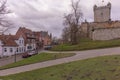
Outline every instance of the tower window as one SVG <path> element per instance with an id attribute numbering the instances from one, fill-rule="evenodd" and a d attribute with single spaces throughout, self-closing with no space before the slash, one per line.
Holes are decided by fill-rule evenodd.
<path id="1" fill-rule="evenodd" d="M 103 13 L 100 14 L 103 16 Z"/>

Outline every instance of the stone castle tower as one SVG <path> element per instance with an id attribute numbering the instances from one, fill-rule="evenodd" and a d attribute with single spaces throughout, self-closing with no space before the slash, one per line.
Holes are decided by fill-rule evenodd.
<path id="1" fill-rule="evenodd" d="M 111 19 L 111 3 L 109 3 L 105 6 L 101 6 L 99 7 L 96 5 L 95 4 L 93 8 L 94 12 L 94 22 L 101 22 L 110 21 Z"/>

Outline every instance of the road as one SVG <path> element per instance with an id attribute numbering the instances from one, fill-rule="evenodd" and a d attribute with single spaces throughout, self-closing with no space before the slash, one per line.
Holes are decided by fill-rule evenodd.
<path id="1" fill-rule="evenodd" d="M 111 55 L 120 55 L 120 47 L 116 47 L 118 48 L 114 48 L 102 49 L 93 50 L 81 51 L 71 51 L 69 52 L 76 53 L 76 55 L 74 56 L 60 59 L 52 60 L 38 63 L 27 65 L 14 68 L 4 70 L 0 70 L 0 76 L 5 76 L 18 73 L 29 71 L 33 70 L 47 67 L 60 64 L 65 63 L 66 63 L 74 61 L 86 59 L 100 56 Z"/>
<path id="2" fill-rule="evenodd" d="M 12 56 L 8 57 L 0 59 L 0 67 L 8 64 L 16 62 L 15 61 L 15 56 Z M 16 61 L 19 61 L 23 59 L 21 56 L 22 55 L 16 55 Z"/>
<path id="3" fill-rule="evenodd" d="M 8 57 L 0 59 L 0 67 L 5 65 L 10 64 L 15 62 L 15 56 L 12 56 Z M 20 55 L 16 55 L 16 61 L 18 61 L 23 60 L 22 55 L 23 54 L 18 54 Z M 47 51 L 42 50 L 40 51 L 39 52 L 39 53 L 44 52 L 49 52 Z"/>

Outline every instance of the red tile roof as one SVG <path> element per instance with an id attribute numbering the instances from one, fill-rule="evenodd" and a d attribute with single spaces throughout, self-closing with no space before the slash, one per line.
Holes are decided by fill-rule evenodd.
<path id="1" fill-rule="evenodd" d="M 27 34 L 30 34 L 30 38 L 31 39 L 36 39 L 32 37 L 31 36 L 32 35 L 35 33 L 33 31 L 24 27 L 20 27 L 17 32 L 16 35 L 17 36 L 21 36 L 22 35 L 25 41 L 25 45 L 30 42 L 27 41 L 28 36 L 27 38 Z"/>
<path id="2" fill-rule="evenodd" d="M 2 41 L 4 45 L 2 46 L 15 46 L 13 47 L 18 46 L 16 42 L 15 41 L 15 36 L 13 35 L 0 35 L 0 40 Z"/>

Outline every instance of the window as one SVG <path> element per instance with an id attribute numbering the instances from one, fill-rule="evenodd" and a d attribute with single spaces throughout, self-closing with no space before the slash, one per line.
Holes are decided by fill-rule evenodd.
<path id="1" fill-rule="evenodd" d="M 24 40 L 22 40 L 22 43 L 24 43 Z"/>
<path id="2" fill-rule="evenodd" d="M 13 50 L 14 49 L 10 48 L 10 52 L 13 52 Z"/>
<path id="3" fill-rule="evenodd" d="M 19 48 L 19 52 L 21 52 L 21 48 Z"/>
<path id="4" fill-rule="evenodd" d="M 32 41 L 35 42 L 35 40 Z"/>
<path id="5" fill-rule="evenodd" d="M 24 53 L 26 51 L 25 47 L 24 49 Z"/>
<path id="6" fill-rule="evenodd" d="M 19 40 L 20 45 L 21 44 L 21 40 Z"/>
<path id="7" fill-rule="evenodd" d="M 28 46 L 27 49 L 32 49 L 32 46 Z"/>
<path id="8" fill-rule="evenodd" d="M 17 47 L 17 52 L 19 52 L 18 49 Z"/>
<path id="9" fill-rule="evenodd" d="M 32 39 L 32 44 L 34 41 L 34 39 Z"/>
<path id="10" fill-rule="evenodd" d="M 23 53 L 24 49 L 22 46 L 22 51 Z"/>
<path id="11" fill-rule="evenodd" d="M 7 48 L 4 48 L 4 52 L 7 52 Z"/>
<path id="12" fill-rule="evenodd" d="M 27 37 L 30 37 L 30 35 L 31 34 L 27 33 Z"/>

